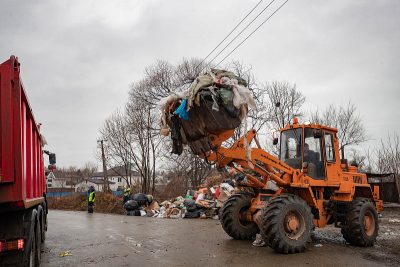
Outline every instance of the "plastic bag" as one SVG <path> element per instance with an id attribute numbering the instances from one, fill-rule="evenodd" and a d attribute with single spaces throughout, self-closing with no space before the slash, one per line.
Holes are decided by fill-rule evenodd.
<path id="1" fill-rule="evenodd" d="M 184 99 L 180 105 L 176 110 L 174 113 L 175 115 L 176 113 L 179 117 L 179 118 L 183 119 L 188 120 L 187 103 L 187 99 Z"/>
<path id="2" fill-rule="evenodd" d="M 233 104 L 236 108 L 240 109 L 243 104 L 248 104 L 249 107 L 255 109 L 256 109 L 256 105 L 251 91 L 247 88 L 243 86 L 238 85 L 234 85 L 232 88 L 233 94 L 234 94 L 233 99 Z"/>

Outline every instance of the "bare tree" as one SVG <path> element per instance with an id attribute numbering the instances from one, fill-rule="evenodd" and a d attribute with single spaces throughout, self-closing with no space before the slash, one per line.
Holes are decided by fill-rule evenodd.
<path id="1" fill-rule="evenodd" d="M 81 169 L 82 177 L 85 178 L 91 178 L 93 174 L 97 171 L 97 164 L 96 164 L 93 162 L 86 162 L 82 168 Z"/>
<path id="2" fill-rule="evenodd" d="M 181 63 L 178 64 L 174 69 L 174 87 L 177 88 L 181 87 L 181 86 L 190 84 L 198 77 L 205 65 L 201 60 L 197 58 L 193 58 L 189 59 L 184 58 Z"/>
<path id="3" fill-rule="evenodd" d="M 301 109 L 305 101 L 305 97 L 297 88 L 295 84 L 291 84 L 288 82 L 281 82 L 275 81 L 271 83 L 266 83 L 262 88 L 263 93 L 266 95 L 267 120 L 271 122 L 271 126 L 276 129 L 284 128 L 287 124 L 291 123 L 294 117 L 302 117 L 303 115 Z"/>
<path id="4" fill-rule="evenodd" d="M 132 185 L 131 176 L 127 175 L 132 173 L 128 170 L 131 168 L 131 151 L 130 147 L 132 143 L 131 134 L 126 123 L 126 119 L 125 114 L 118 110 L 108 118 L 105 122 L 100 132 L 102 135 L 103 139 L 107 140 L 106 147 L 107 167 L 110 168 L 117 166 L 122 166 L 126 169 L 126 174 L 121 176 L 125 181 L 129 188 Z"/>
<path id="5" fill-rule="evenodd" d="M 370 149 L 365 149 L 360 151 L 360 150 L 355 148 L 351 148 L 349 152 L 349 156 L 351 161 L 353 165 L 357 165 L 359 170 L 363 172 L 369 172 L 369 173 L 373 172 L 375 163 Z"/>
<path id="6" fill-rule="evenodd" d="M 184 58 L 181 63 L 180 63 L 175 66 L 164 60 L 157 60 L 155 64 L 151 65 L 145 69 L 144 78 L 140 81 L 131 85 L 131 94 L 137 99 L 150 105 L 153 109 L 161 99 L 168 96 L 173 92 L 180 90 L 184 86 L 186 89 L 200 73 L 205 63 L 202 63 L 200 59 L 193 58 L 189 59 Z"/>
<path id="7" fill-rule="evenodd" d="M 203 184 L 205 180 L 214 169 L 214 167 L 206 162 L 206 161 L 193 154 L 188 150 L 184 150 L 182 155 L 178 156 L 169 154 L 165 155 L 165 158 L 169 160 L 170 164 L 167 168 L 169 172 L 169 175 L 176 177 L 182 177 L 182 181 L 185 186 L 186 191 L 189 187 L 196 188 Z"/>
<path id="8" fill-rule="evenodd" d="M 345 157 L 345 152 L 344 148 L 348 146 L 354 145 L 358 145 L 363 142 L 367 140 L 367 137 L 365 128 L 354 104 L 350 102 L 345 106 L 338 106 L 330 105 L 325 111 L 321 112 L 317 110 L 311 114 L 311 120 L 315 123 L 323 124 L 338 129 L 338 137 L 340 144 L 341 156 L 343 160 Z"/>
<path id="9" fill-rule="evenodd" d="M 126 123 L 130 136 L 129 138 L 131 143 L 129 147 L 130 151 L 130 155 L 134 166 L 141 176 L 142 182 L 142 192 L 154 192 L 156 179 L 156 167 L 158 154 L 158 150 L 160 146 L 160 137 L 158 131 L 155 131 L 158 120 L 158 118 L 150 105 L 149 105 L 136 99 L 132 93 L 126 108 Z"/>
<path id="10" fill-rule="evenodd" d="M 255 129 L 258 130 L 263 129 L 262 133 L 264 133 L 266 137 L 265 144 L 268 151 L 273 154 L 277 155 L 279 154 L 278 147 L 272 144 L 272 138 L 273 132 L 277 131 L 292 122 L 294 117 L 298 117 L 299 118 L 303 116 L 302 109 L 306 99 L 304 95 L 297 89 L 296 85 L 285 81 L 275 81 L 270 83 L 265 83 L 256 90 L 253 91 L 257 100 L 257 104 L 259 107 L 256 114 L 252 119 L 257 123 L 254 124 L 260 127 Z"/>
<path id="11" fill-rule="evenodd" d="M 377 170 L 381 173 L 395 173 L 396 184 L 400 193 L 400 138 L 397 132 L 392 134 L 388 136 L 386 140 L 381 140 L 380 147 L 376 151 L 376 156 L 377 160 L 376 164 L 377 166 Z"/>

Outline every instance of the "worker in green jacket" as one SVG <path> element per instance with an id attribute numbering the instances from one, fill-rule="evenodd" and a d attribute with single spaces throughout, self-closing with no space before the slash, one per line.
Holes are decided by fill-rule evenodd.
<path id="1" fill-rule="evenodd" d="M 88 213 L 93 213 L 95 198 L 95 191 L 94 186 L 90 186 L 88 192 Z"/>
<path id="2" fill-rule="evenodd" d="M 124 190 L 123 200 L 123 204 L 125 204 L 129 199 L 130 201 L 131 193 L 131 189 L 130 187 L 126 187 Z"/>

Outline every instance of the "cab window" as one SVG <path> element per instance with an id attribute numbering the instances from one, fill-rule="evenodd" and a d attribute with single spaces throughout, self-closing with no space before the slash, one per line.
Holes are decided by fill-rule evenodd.
<path id="1" fill-rule="evenodd" d="M 321 145 L 321 138 L 314 138 L 314 130 L 310 128 L 306 128 L 304 131 L 304 143 L 303 162 L 308 162 L 308 175 L 316 179 L 320 179 L 324 178 L 324 166 L 321 155 L 322 154 Z"/>
<path id="2" fill-rule="evenodd" d="M 335 160 L 334 150 L 333 143 L 333 135 L 330 133 L 326 133 L 324 134 L 325 150 L 325 156 L 327 161 L 330 162 L 334 162 Z"/>
<path id="3" fill-rule="evenodd" d="M 302 153 L 301 155 L 302 147 L 302 129 L 292 129 L 281 132 L 281 136 L 280 159 L 281 160 L 293 168 L 300 169 L 302 164 Z"/>

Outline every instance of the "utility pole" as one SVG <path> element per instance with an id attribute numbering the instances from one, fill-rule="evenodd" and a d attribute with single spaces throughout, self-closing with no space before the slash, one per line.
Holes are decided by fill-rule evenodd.
<path id="1" fill-rule="evenodd" d="M 101 144 L 102 157 L 103 169 L 103 175 L 104 181 L 103 192 L 108 192 L 109 190 L 109 186 L 108 182 L 107 171 L 106 160 L 104 150 L 104 142 L 108 140 L 98 140 L 97 142 Z"/>

